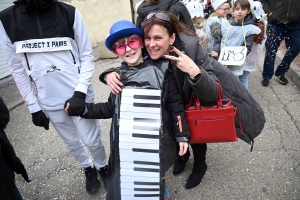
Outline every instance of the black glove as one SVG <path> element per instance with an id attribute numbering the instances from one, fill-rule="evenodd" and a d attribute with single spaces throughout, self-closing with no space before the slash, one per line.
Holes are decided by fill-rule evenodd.
<path id="1" fill-rule="evenodd" d="M 34 125 L 38 126 L 43 127 L 47 130 L 49 130 L 49 119 L 46 115 L 41 109 L 40 111 L 38 111 L 34 113 L 30 114 L 32 115 L 32 121 L 34 124 Z"/>
<path id="2" fill-rule="evenodd" d="M 68 115 L 71 116 L 79 116 L 83 115 L 83 114 L 85 110 L 85 102 L 86 94 L 78 91 L 75 91 L 73 97 L 65 101 L 64 108 L 66 108 L 68 102 L 69 104 L 70 102 L 70 106 L 68 110 Z"/>

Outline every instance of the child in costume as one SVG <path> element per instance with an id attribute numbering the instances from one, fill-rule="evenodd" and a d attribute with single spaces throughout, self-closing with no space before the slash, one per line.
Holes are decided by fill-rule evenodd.
<path id="1" fill-rule="evenodd" d="M 208 46 L 207 50 L 211 55 L 213 57 L 217 59 L 219 56 L 220 47 L 222 38 L 221 29 L 222 26 L 228 26 L 228 21 L 226 18 L 230 8 L 228 2 L 227 4 L 227 0 L 214 0 L 213 2 L 212 0 L 212 5 L 214 8 L 215 12 L 213 12 L 207 20 L 206 33 L 207 31 L 208 39 Z"/>
<path id="2" fill-rule="evenodd" d="M 225 46 L 245 46 L 247 49 L 247 56 L 251 52 L 255 35 L 262 31 L 255 25 L 256 20 L 255 16 L 251 12 L 251 3 L 247 0 L 235 0 L 233 7 L 233 16 L 230 22 L 229 26 L 225 27 L 222 26 L 222 34 L 223 36 L 221 46 L 221 50 Z M 239 66 L 233 65 L 227 65 L 228 69 L 237 77 L 239 78 L 244 85 L 248 84 L 248 78 L 249 72 L 244 70 L 244 64 Z"/>
<path id="3" fill-rule="evenodd" d="M 176 158 L 178 142 L 180 147 L 178 155 L 180 156 L 185 154 L 187 149 L 190 135 L 188 124 L 186 120 L 184 106 L 181 95 L 177 87 L 177 83 L 171 71 L 168 67 L 169 60 L 163 59 L 154 62 L 148 57 L 142 58 L 143 36 L 143 32 L 128 20 L 122 20 L 114 23 L 110 30 L 110 34 L 105 43 L 107 48 L 122 59 L 122 63 L 120 67 L 113 69 L 118 73 L 123 84 L 123 92 L 115 95 L 111 93 L 106 103 L 87 103 L 85 112 L 81 117 L 89 119 L 103 119 L 112 118 L 110 134 L 110 142 L 111 152 L 109 162 L 109 171 L 107 183 L 107 199 L 118 200 L 123 196 L 122 189 L 133 191 L 137 186 L 132 183 L 133 187 L 127 181 L 136 175 L 128 176 L 128 180 L 125 180 L 126 176 L 121 177 L 122 163 L 120 156 L 121 144 L 122 121 L 121 115 L 123 95 L 126 89 L 148 89 L 161 90 L 161 124 L 159 130 L 159 152 L 160 162 L 155 164 L 159 166 L 160 181 L 151 194 L 163 197 L 164 190 L 164 173 L 174 162 Z M 150 169 L 154 162 L 149 159 L 145 165 Z M 134 142 L 129 141 L 129 145 L 135 146 Z M 139 181 L 143 181 L 144 177 L 138 177 Z M 142 112 L 140 119 L 144 118 Z M 125 186 L 120 182 L 125 181 Z M 149 154 L 145 153 L 146 159 Z M 164 198 L 168 198 L 168 194 Z"/>

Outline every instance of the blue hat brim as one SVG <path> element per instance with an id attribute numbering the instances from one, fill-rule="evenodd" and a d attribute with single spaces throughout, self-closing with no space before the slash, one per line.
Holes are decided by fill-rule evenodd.
<path id="1" fill-rule="evenodd" d="M 129 29 L 124 29 L 119 31 L 112 34 L 106 39 L 105 44 L 107 48 L 111 51 L 112 51 L 112 47 L 113 43 L 117 41 L 117 40 L 122 38 L 128 36 L 135 34 L 138 35 L 143 38 L 144 34 L 142 30 L 138 28 L 127 28 Z"/>

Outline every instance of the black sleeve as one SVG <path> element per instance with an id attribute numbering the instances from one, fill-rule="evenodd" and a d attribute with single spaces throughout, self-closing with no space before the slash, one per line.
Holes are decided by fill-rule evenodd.
<path id="1" fill-rule="evenodd" d="M 2 98 L 0 96 L 0 127 L 1 129 L 5 129 L 10 119 L 10 117 L 8 109 Z"/>
<path id="2" fill-rule="evenodd" d="M 218 96 L 218 87 L 216 83 L 217 79 L 218 80 L 213 69 L 211 60 L 213 60 L 214 59 L 209 57 L 207 51 L 202 46 L 198 44 L 198 50 L 196 53 L 196 58 L 195 62 L 199 67 L 201 70 L 201 75 L 197 81 L 192 81 L 189 77 L 188 80 L 190 86 L 193 90 L 197 97 L 206 102 L 214 102 L 217 100 Z"/>
<path id="3" fill-rule="evenodd" d="M 178 89 L 177 83 L 174 77 L 170 71 L 167 76 L 168 82 L 168 95 L 166 103 L 166 106 L 172 119 L 172 123 L 173 131 L 176 137 L 176 141 L 179 142 L 188 142 L 190 138 L 190 134 L 189 127 L 187 122 L 185 113 L 185 109 L 182 97 Z"/>
<path id="4" fill-rule="evenodd" d="M 252 35 L 246 36 L 246 43 L 247 51 L 247 55 L 251 52 L 253 45 L 255 34 L 250 34 Z"/>
<path id="5" fill-rule="evenodd" d="M 221 29 L 221 24 L 216 22 L 215 22 L 211 24 L 210 29 L 211 32 L 214 39 L 213 42 L 212 47 L 212 51 L 216 51 L 216 52 L 220 53 L 221 43 L 222 38 Z"/>
<path id="6" fill-rule="evenodd" d="M 111 93 L 108 99 L 108 102 L 102 103 L 86 103 L 86 105 L 87 111 L 80 117 L 87 119 L 105 119 L 112 118 L 114 111 L 114 95 Z"/>

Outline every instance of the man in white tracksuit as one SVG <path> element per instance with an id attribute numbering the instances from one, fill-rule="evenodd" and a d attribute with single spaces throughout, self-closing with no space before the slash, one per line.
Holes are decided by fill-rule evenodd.
<path id="1" fill-rule="evenodd" d="M 56 0 L 17 0 L 14 5 L 0 12 L 0 44 L 17 86 L 32 116 L 32 120 L 35 125 L 43 127 L 47 130 L 49 129 L 49 119 L 54 127 L 77 162 L 84 168 L 86 176 L 86 189 L 89 194 L 92 194 L 99 190 L 101 186 L 97 176 L 97 169 L 104 182 L 105 187 L 107 173 L 105 149 L 100 137 L 100 125 L 98 120 L 67 116 L 83 113 L 85 106 L 85 102 L 93 102 L 94 95 L 91 83 L 91 79 L 94 67 L 94 58 L 92 52 L 92 48 L 87 31 L 81 15 L 76 8 Z M 69 114 L 64 111 L 64 104 L 70 102 Z M 93 158 L 93 162 L 90 158 L 86 150 L 87 146 Z"/>

